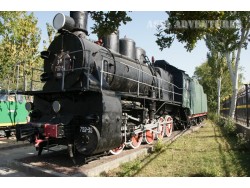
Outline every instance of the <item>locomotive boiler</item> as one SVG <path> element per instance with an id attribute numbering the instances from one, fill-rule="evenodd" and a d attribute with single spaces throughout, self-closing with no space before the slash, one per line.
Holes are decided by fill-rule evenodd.
<path id="1" fill-rule="evenodd" d="M 16 134 L 17 140 L 29 139 L 31 143 L 35 143 L 39 156 L 43 149 L 58 144 L 67 145 L 72 158 L 77 152 L 87 156 L 108 151 L 113 154 L 119 154 L 125 146 L 133 148 L 139 147 L 142 142 L 152 143 L 155 138 L 161 139 L 165 136 L 170 136 L 174 125 L 178 128 L 185 128 L 202 120 L 206 115 L 206 97 L 201 86 L 196 81 L 180 70 L 163 60 L 152 62 L 147 58 L 145 50 L 136 46 L 132 39 L 126 38 L 119 39 L 118 31 L 104 37 L 102 46 L 87 39 L 87 22 L 88 12 L 76 11 L 70 11 L 70 17 L 60 13 L 55 16 L 53 24 L 59 33 L 52 42 L 46 51 L 41 52 L 41 57 L 45 60 L 41 80 L 44 84 L 43 89 L 38 91 L 26 91 L 25 94 L 34 96 L 34 102 L 26 104 L 26 108 L 30 113 L 30 123 L 17 125 Z M 196 93 L 195 97 L 200 100 L 200 106 L 192 100 L 192 90 Z"/>

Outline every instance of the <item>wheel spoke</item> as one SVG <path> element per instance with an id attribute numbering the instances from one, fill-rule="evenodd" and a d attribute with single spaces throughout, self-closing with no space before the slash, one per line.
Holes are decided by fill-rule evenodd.
<path id="1" fill-rule="evenodd" d="M 116 155 L 120 154 L 123 150 L 125 146 L 125 145 L 123 142 L 120 146 L 109 151 L 112 155 Z"/>
<path id="2" fill-rule="evenodd" d="M 159 125 L 157 130 L 157 134 L 156 135 L 157 139 L 163 139 L 164 135 L 164 124 L 163 126 L 164 118 L 162 117 L 160 117 L 158 121 Z"/>
<path id="3" fill-rule="evenodd" d="M 128 145 L 130 147 L 134 149 L 139 147 L 141 145 L 143 137 L 143 134 L 141 133 L 137 133 L 139 134 L 136 134 L 132 136 L 131 135 L 130 141 Z"/>
<path id="4" fill-rule="evenodd" d="M 166 129 L 165 133 L 167 137 L 170 137 L 172 133 L 173 127 L 173 120 L 171 116 L 167 115 L 165 117 L 166 125 Z"/>
<path id="5" fill-rule="evenodd" d="M 146 130 L 144 134 L 144 141 L 148 144 L 152 144 L 155 138 L 155 131 L 153 130 Z"/>

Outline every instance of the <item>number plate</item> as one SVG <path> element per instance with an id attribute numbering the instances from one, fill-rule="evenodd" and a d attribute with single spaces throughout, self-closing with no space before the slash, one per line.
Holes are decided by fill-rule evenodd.
<path id="1" fill-rule="evenodd" d="M 85 127 L 81 126 L 80 128 L 80 132 L 83 133 L 93 133 L 93 128 L 91 127 Z"/>

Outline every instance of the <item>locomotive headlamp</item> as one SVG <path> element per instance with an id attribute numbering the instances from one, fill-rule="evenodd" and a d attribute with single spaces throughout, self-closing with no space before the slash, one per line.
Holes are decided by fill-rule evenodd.
<path id="1" fill-rule="evenodd" d="M 59 14 L 56 14 L 53 20 L 53 27 L 57 30 L 64 29 L 70 31 L 73 29 L 74 29 L 75 25 L 75 23 L 74 19 L 61 13 L 57 13 Z"/>
<path id="2" fill-rule="evenodd" d="M 28 112 L 32 110 L 33 108 L 33 103 L 31 102 L 27 102 L 25 105 L 25 107 Z"/>
<path id="3" fill-rule="evenodd" d="M 60 111 L 61 107 L 61 105 L 59 101 L 54 101 L 52 105 L 52 107 L 55 113 L 58 113 Z"/>

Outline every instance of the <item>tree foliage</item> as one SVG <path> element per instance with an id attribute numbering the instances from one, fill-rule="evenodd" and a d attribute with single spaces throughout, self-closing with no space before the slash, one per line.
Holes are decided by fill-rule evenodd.
<path id="1" fill-rule="evenodd" d="M 2 87 L 7 89 L 9 85 L 11 89 L 16 89 L 17 69 L 19 65 L 20 74 L 23 85 L 19 85 L 19 89 L 24 89 L 27 85 L 27 80 L 30 80 L 31 72 L 31 67 L 39 67 L 41 64 L 38 54 L 38 48 L 40 40 L 40 31 L 37 27 L 37 20 L 32 13 L 27 15 L 27 12 L 21 11 L 16 12 L 6 11 L 2 11 L 0 14 L 0 73 L 0 79 L 2 83 Z"/>
<path id="2" fill-rule="evenodd" d="M 117 31 L 121 23 L 126 24 L 126 23 L 131 21 L 132 20 L 127 14 L 127 12 L 123 11 L 110 11 L 106 12 L 100 11 L 91 11 L 89 12 L 91 17 L 95 22 L 94 25 L 91 29 L 92 29 L 94 34 L 95 32 L 98 36 L 100 38 L 106 35 L 110 34 L 115 31 Z"/>
<path id="3" fill-rule="evenodd" d="M 57 34 L 56 31 L 51 24 L 47 23 L 46 24 L 47 34 L 48 38 L 47 40 L 43 40 L 44 50 L 47 50 L 48 46 L 54 39 Z"/>
<path id="4" fill-rule="evenodd" d="M 211 11 L 172 11 L 166 12 L 168 15 L 168 20 L 165 21 L 163 25 L 158 26 L 158 31 L 156 34 L 157 39 L 156 42 L 162 51 L 165 48 L 170 48 L 175 38 L 181 43 L 185 43 L 185 48 L 189 51 L 193 50 L 198 40 L 204 39 L 204 36 L 209 33 L 214 33 L 218 31 L 218 28 L 214 27 L 208 28 L 202 20 L 219 20 L 223 17 L 223 12 Z"/>
<path id="5" fill-rule="evenodd" d="M 232 85 L 232 97 L 230 111 L 229 116 L 234 117 L 238 87 L 239 66 L 241 51 L 242 48 L 247 48 L 248 43 L 250 40 L 250 36 L 249 32 L 250 28 L 250 12 L 236 11 L 232 12 L 228 11 L 228 12 L 221 11 L 217 12 L 213 11 L 207 12 L 187 12 L 168 12 L 169 17 L 165 23 L 165 27 L 158 26 L 158 33 L 156 34 L 157 38 L 156 42 L 159 46 L 161 50 L 167 47 L 170 47 L 173 42 L 175 38 L 181 43 L 185 43 L 185 47 L 188 51 L 192 51 L 196 44 L 198 40 L 204 39 L 209 41 L 212 46 L 214 51 L 219 52 L 225 56 L 229 72 Z M 233 53 L 236 53 L 236 58 L 234 62 L 234 59 Z"/>
<path id="6" fill-rule="evenodd" d="M 215 65 L 211 65 L 211 62 L 207 61 L 206 62 L 196 68 L 194 74 L 197 78 L 199 82 L 203 87 L 204 91 L 207 95 L 208 101 L 208 106 L 210 111 L 215 112 L 216 112 L 217 108 L 217 100 L 218 96 L 217 87 L 217 77 L 213 67 Z M 224 98 L 229 96 L 232 92 L 232 83 L 228 81 L 230 78 L 229 72 L 227 71 L 226 70 L 224 74 L 222 74 L 221 94 L 221 98 L 224 99 Z"/>

